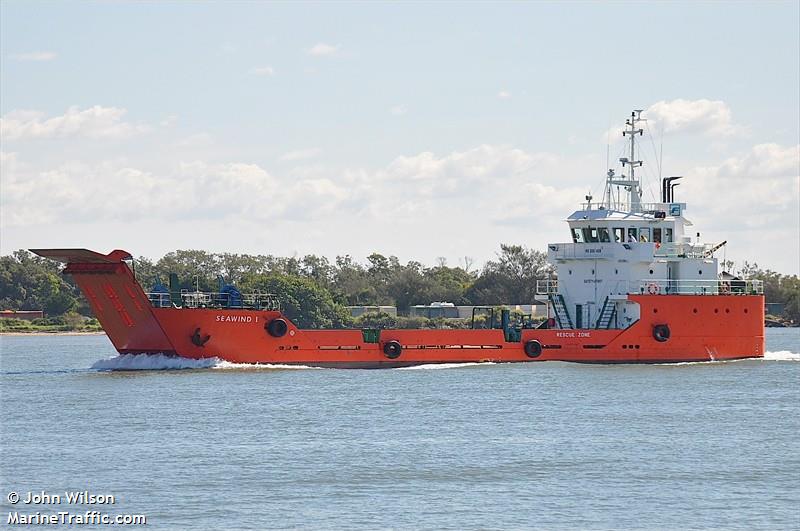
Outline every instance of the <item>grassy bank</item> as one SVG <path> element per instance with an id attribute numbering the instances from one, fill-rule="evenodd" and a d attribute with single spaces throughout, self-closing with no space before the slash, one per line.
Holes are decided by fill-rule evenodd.
<path id="1" fill-rule="evenodd" d="M 19 319 L 0 319 L 0 333 L 46 333 L 73 332 L 71 333 L 104 332 L 97 319 L 70 318 L 70 316 L 64 316 L 52 318 L 36 319 L 31 321 Z"/>

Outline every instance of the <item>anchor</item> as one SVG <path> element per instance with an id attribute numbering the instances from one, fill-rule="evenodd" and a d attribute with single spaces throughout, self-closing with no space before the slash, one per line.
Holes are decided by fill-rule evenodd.
<path id="1" fill-rule="evenodd" d="M 200 328 L 198 326 L 190 338 L 193 344 L 199 347 L 204 347 L 205 343 L 209 341 L 211 337 L 210 335 L 201 336 L 200 332 Z"/>

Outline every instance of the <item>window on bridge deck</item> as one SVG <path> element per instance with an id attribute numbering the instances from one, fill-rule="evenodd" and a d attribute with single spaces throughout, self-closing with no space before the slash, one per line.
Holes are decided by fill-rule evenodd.
<path id="1" fill-rule="evenodd" d="M 653 228 L 653 242 L 655 243 L 659 243 L 659 245 L 662 241 L 662 229 L 660 228 Z"/>

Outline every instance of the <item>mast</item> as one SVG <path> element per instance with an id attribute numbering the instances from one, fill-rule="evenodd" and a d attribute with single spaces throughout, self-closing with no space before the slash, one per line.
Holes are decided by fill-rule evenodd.
<path id="1" fill-rule="evenodd" d="M 642 193 L 639 179 L 635 176 L 635 167 L 641 167 L 643 163 L 641 160 L 636 160 L 636 153 L 635 138 L 637 134 L 643 136 L 643 128 L 637 128 L 638 123 L 646 120 L 641 118 L 641 114 L 644 110 L 634 110 L 626 121 L 626 128 L 622 134 L 630 138 L 630 157 L 623 157 L 619 159 L 623 167 L 630 166 L 630 172 L 629 176 L 621 175 L 615 179 L 614 171 L 609 169 L 607 175 L 605 196 L 607 209 L 616 208 L 620 205 L 612 204 L 613 195 L 611 186 L 624 186 L 629 193 L 629 208 L 631 212 L 639 212 L 641 209 L 641 199 Z"/>

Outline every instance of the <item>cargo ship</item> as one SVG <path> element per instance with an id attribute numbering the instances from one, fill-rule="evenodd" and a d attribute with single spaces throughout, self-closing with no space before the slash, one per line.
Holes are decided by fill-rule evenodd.
<path id="1" fill-rule="evenodd" d="M 234 286 L 222 284 L 217 292 L 185 291 L 160 284 L 146 293 L 132 272 L 132 254 L 118 249 L 106 255 L 84 249 L 34 249 L 33 253 L 65 263 L 64 274 L 72 275 L 117 351 L 124 354 L 164 354 L 194 359 L 217 358 L 235 363 L 296 365 L 343 368 L 387 368 L 441 363 L 559 361 L 593 363 L 658 363 L 726 360 L 764 356 L 765 343 L 763 285 L 759 282 L 720 274 L 716 253 L 725 243 L 703 243 L 691 234 L 692 223 L 685 217 L 688 204 L 674 200 L 678 176 L 661 178 L 660 203 L 643 203 L 636 139 L 644 134 L 641 110 L 632 111 L 623 132 L 626 142 L 619 175 L 609 168 L 602 199 L 593 203 L 592 196 L 567 218 L 569 240 L 548 245 L 548 261 L 556 268 L 556 279 L 537 281 L 536 294 L 547 306 L 547 319 L 540 324 L 512 321 L 508 309 L 485 308 L 485 317 L 478 320 L 474 309 L 470 329 L 300 329 L 281 310 L 280 301 L 273 295 L 240 293 Z"/>

